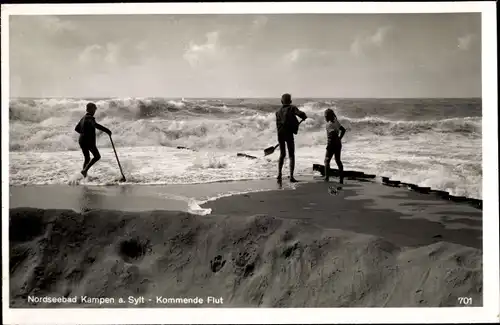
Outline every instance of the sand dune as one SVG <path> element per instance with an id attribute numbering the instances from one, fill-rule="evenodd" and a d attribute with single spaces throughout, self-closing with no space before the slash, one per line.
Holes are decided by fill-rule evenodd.
<path id="1" fill-rule="evenodd" d="M 415 248 L 400 247 L 379 237 L 334 229 L 326 229 L 302 220 L 284 219 L 266 216 L 198 216 L 183 212 L 154 211 L 150 212 L 90 211 L 82 214 L 68 210 L 44 210 L 28 208 L 19 208 L 10 210 L 10 279 L 11 307 L 96 307 L 186 307 L 190 306 L 215 307 L 372 307 L 458 306 L 457 297 L 472 297 L 472 305 L 482 306 L 482 250 L 455 244 L 440 242 Z M 44 297 L 49 296 L 115 298 L 115 304 L 82 303 L 77 306 L 68 304 L 29 303 L 27 297 Z M 170 298 L 203 298 L 204 304 L 157 303 L 157 297 Z M 144 297 L 144 301 L 137 304 L 117 302 L 120 297 L 127 301 L 129 296 L 136 298 Z M 206 303 L 209 296 L 217 298 L 220 303 Z"/>

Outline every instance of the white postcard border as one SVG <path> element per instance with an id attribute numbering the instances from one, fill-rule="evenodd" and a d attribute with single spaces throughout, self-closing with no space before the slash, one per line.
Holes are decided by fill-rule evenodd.
<path id="1" fill-rule="evenodd" d="M 310 3 L 163 3 L 136 4 L 132 3 L 82 4 L 28 4 L 2 5 L 1 67 L 2 71 L 2 203 L 3 297 L 2 301 L 4 323 L 17 324 L 167 324 L 195 323 L 214 324 L 259 323 L 403 323 L 458 323 L 499 322 L 499 272 L 498 167 L 498 128 L 496 12 L 495 1 L 473 2 L 418 2 Z M 70 309 L 66 308 L 42 309 L 9 309 L 9 248 L 8 236 L 9 190 L 9 119 L 8 115 L 9 99 L 9 15 L 125 14 L 217 14 L 326 13 L 412 13 L 451 12 L 482 12 L 482 89 L 483 123 L 483 277 L 483 307 L 429 308 L 274 308 L 242 308 L 148 308 L 126 309 Z"/>

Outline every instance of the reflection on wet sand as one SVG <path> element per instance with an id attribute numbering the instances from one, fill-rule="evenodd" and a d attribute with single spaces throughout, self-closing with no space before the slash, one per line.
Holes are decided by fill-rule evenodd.
<path id="1" fill-rule="evenodd" d="M 91 190 L 86 186 L 84 186 L 81 191 L 81 196 L 80 196 L 78 201 L 80 209 L 80 212 L 86 212 L 93 209 L 101 209 L 102 200 L 103 196 L 99 194 L 96 194 L 96 192 Z"/>

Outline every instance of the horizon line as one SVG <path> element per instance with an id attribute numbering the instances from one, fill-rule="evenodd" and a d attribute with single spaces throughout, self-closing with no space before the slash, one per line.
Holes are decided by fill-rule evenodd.
<path id="1" fill-rule="evenodd" d="M 44 97 L 36 96 L 10 96 L 9 99 L 82 99 L 111 99 L 134 98 L 150 98 L 173 99 L 280 99 L 282 96 L 275 96 L 271 97 L 263 96 L 251 96 L 247 97 L 243 96 L 236 96 L 232 97 L 224 96 L 215 96 L 211 97 L 203 96 L 195 96 L 191 97 L 185 96 L 77 96 L 48 96 Z M 292 96 L 292 99 L 482 99 L 482 96 L 446 96 L 442 97 L 434 96 L 428 96 L 415 97 L 411 96 L 407 97 L 340 97 L 318 96 Z"/>

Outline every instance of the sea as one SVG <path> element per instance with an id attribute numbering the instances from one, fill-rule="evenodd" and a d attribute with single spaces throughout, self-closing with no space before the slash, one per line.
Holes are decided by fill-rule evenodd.
<path id="1" fill-rule="evenodd" d="M 269 99 L 104 98 L 16 98 L 9 101 L 10 186 L 31 185 L 65 184 L 82 169 L 83 157 L 78 145 L 78 135 L 73 129 L 85 112 L 85 106 L 90 100 L 99 106 L 95 116 L 98 122 L 112 130 L 114 143 L 128 184 L 151 185 L 207 184 L 227 181 L 274 179 L 277 174 L 278 149 L 273 155 L 264 157 L 263 149 L 277 144 L 275 117 L 274 113 L 280 106 L 279 98 Z M 312 179 L 312 164 L 323 164 L 326 142 L 324 111 L 328 108 L 333 109 L 347 132 L 343 140 L 342 161 L 346 170 L 357 170 L 446 191 L 452 194 L 482 199 L 482 106 L 480 98 L 454 99 L 439 98 L 425 99 L 349 99 L 302 98 L 294 100 L 294 104 L 309 116 L 301 125 L 296 140 L 296 176 L 305 180 Z M 109 137 L 98 132 L 98 144 L 103 158 L 89 171 L 89 176 L 83 183 L 90 186 L 114 185 L 121 177 Z M 257 160 L 238 156 L 239 153 L 255 156 Z M 284 167 L 284 175 L 288 174 L 288 159 Z"/>

